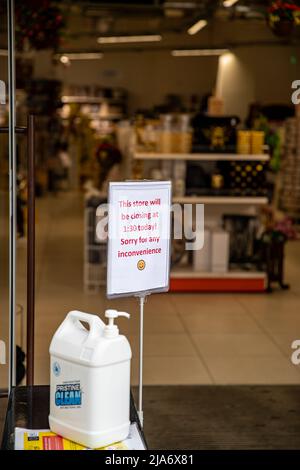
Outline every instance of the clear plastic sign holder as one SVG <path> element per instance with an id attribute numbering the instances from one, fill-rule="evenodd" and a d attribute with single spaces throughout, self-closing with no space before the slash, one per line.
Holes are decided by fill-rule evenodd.
<path id="1" fill-rule="evenodd" d="M 144 422 L 143 415 L 143 346 L 144 324 L 144 305 L 147 299 L 146 295 L 139 296 L 140 318 L 139 342 L 139 385 L 138 408 L 138 414 L 141 426 L 143 428 L 143 420 Z"/>
<path id="2" fill-rule="evenodd" d="M 139 299 L 139 315 L 140 319 L 139 332 L 139 379 L 138 412 L 139 419 L 142 427 L 144 422 L 143 411 L 143 350 L 144 328 L 144 306 L 148 296 L 152 293 L 167 292 L 169 289 L 170 263 L 171 253 L 170 247 L 171 213 L 171 181 L 127 181 L 122 183 L 110 183 L 109 188 L 108 232 L 107 287 L 107 297 L 110 298 L 134 296 Z M 136 260 L 133 264 L 131 258 L 129 262 L 124 261 L 124 265 L 119 262 L 117 255 L 120 245 L 118 238 L 121 232 L 120 227 L 116 225 L 121 216 L 116 208 L 120 207 L 119 200 L 133 200 L 134 197 L 146 201 L 154 200 L 158 197 L 161 202 L 164 212 L 160 214 L 160 229 L 163 229 L 163 237 L 161 237 L 161 245 L 160 256 L 151 259 L 147 258 L 145 265 L 149 266 L 151 275 L 147 276 L 143 276 L 143 283 L 139 282 L 139 277 L 142 271 L 136 270 Z M 122 272 L 124 272 L 124 279 L 126 283 L 126 288 L 122 290 L 117 288 L 122 285 Z M 135 247 L 135 250 L 143 250 L 143 247 Z M 109 236 L 113 233 L 118 235 L 117 237 Z M 158 279 L 157 272 L 159 268 L 160 279 Z M 115 275 L 118 282 L 114 282 Z M 112 208 L 116 209 L 112 214 Z M 168 216 L 164 216 L 167 210 Z"/>

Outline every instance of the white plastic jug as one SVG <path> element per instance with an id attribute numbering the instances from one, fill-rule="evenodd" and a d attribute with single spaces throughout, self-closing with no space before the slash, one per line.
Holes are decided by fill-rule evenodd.
<path id="1" fill-rule="evenodd" d="M 49 423 L 51 431 L 90 448 L 99 448 L 124 439 L 128 436 L 130 424 L 130 364 L 132 353 L 127 337 L 119 334 L 118 328 L 114 323 L 114 319 L 121 315 L 129 318 L 129 313 L 106 310 L 105 315 L 109 320 L 108 325 L 104 324 L 98 316 L 77 311 L 71 311 L 67 316 L 54 335 L 50 347 L 51 364 L 50 379 L 50 408 Z M 89 330 L 84 326 L 82 322 L 89 325 Z"/>

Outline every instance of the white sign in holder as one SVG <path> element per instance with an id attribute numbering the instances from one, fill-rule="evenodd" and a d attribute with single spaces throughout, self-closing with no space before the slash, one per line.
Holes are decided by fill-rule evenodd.
<path id="1" fill-rule="evenodd" d="M 123 297 L 132 295 L 139 298 L 140 318 L 139 345 L 139 394 L 138 413 L 141 424 L 143 427 L 143 341 L 144 319 L 144 306 L 146 297 L 152 293 L 166 292 L 169 288 L 170 266 L 171 200 L 171 181 L 131 181 L 118 183 L 110 183 L 109 188 L 108 211 L 108 246 L 107 269 L 107 298 Z"/>

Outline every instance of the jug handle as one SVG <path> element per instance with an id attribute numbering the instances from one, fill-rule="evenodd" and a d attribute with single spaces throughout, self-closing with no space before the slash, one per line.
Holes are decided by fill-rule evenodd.
<path id="1" fill-rule="evenodd" d="M 67 320 L 71 320 L 73 322 L 74 326 L 78 321 L 87 323 L 89 325 L 90 329 L 86 341 L 90 340 L 95 336 L 98 331 L 99 333 L 99 328 L 103 328 L 102 323 L 100 319 L 95 315 L 90 314 L 78 311 L 70 311 L 67 316 Z"/>

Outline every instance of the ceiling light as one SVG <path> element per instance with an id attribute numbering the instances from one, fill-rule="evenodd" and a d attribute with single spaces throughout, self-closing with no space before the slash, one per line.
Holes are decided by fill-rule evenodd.
<path id="1" fill-rule="evenodd" d="M 70 63 L 70 59 L 65 55 L 60 56 L 60 59 L 59 59 L 61 63 L 65 65 L 69 65 Z"/>
<path id="2" fill-rule="evenodd" d="M 232 6 L 239 1 L 237 0 L 224 0 L 223 2 L 223 6 L 227 8 L 231 7 Z"/>
<path id="3" fill-rule="evenodd" d="M 112 37 L 106 36 L 100 37 L 96 40 L 100 44 L 109 44 L 124 43 L 128 43 L 149 42 L 156 42 L 161 41 L 162 37 L 161 35 L 137 35 L 135 36 L 110 36 Z"/>
<path id="4" fill-rule="evenodd" d="M 94 52 L 92 53 L 66 53 L 62 55 L 58 56 L 60 61 L 65 64 L 69 63 L 71 59 L 72 60 L 94 60 L 103 58 L 103 53 Z"/>
<path id="5" fill-rule="evenodd" d="M 223 65 L 229 64 L 234 58 L 234 54 L 230 53 L 232 52 L 228 52 L 224 54 L 220 57 L 220 59 Z"/>
<path id="6" fill-rule="evenodd" d="M 190 50 L 174 50 L 171 52 L 172 56 L 177 57 L 200 56 L 219 56 L 228 52 L 230 51 L 227 49 L 192 49 Z"/>
<path id="7" fill-rule="evenodd" d="M 204 20 L 202 19 L 198 21 L 187 30 L 188 34 L 193 35 L 200 31 L 202 29 L 208 24 L 207 20 Z"/>
<path id="8" fill-rule="evenodd" d="M 194 9 L 198 7 L 196 6 L 199 6 L 197 2 L 189 2 L 185 1 L 181 2 L 171 1 L 169 2 L 164 2 L 163 7 L 164 8 L 177 8 Z"/>

